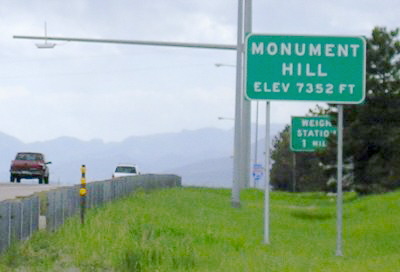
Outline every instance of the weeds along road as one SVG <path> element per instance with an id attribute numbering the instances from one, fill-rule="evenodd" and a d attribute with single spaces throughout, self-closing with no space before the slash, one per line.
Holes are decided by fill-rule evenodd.
<path id="1" fill-rule="evenodd" d="M 18 197 L 28 196 L 33 194 L 34 193 L 43 191 L 47 191 L 55 188 L 62 187 L 59 185 L 50 185 L 36 184 L 6 183 L 2 182 L 4 183 L 0 183 L 0 201 L 17 198 Z"/>

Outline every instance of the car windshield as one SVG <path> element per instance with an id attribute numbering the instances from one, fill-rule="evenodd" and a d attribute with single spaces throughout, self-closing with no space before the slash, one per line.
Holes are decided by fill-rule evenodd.
<path id="1" fill-rule="evenodd" d="M 120 173 L 130 173 L 134 174 L 136 173 L 136 169 L 135 167 L 127 166 L 118 166 L 115 171 L 115 172 Z"/>
<path id="2" fill-rule="evenodd" d="M 17 153 L 16 160 L 25 160 L 34 161 L 43 160 L 43 158 L 41 154 L 27 153 L 19 153 L 18 155 Z"/>

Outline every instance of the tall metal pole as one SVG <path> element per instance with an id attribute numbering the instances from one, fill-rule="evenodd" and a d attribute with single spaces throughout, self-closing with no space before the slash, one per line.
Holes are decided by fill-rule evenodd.
<path id="1" fill-rule="evenodd" d="M 242 150 L 243 154 L 242 161 L 242 187 L 246 188 L 250 186 L 251 150 L 251 101 L 245 99 L 243 90 L 242 99 L 243 99 L 242 118 L 242 132 L 243 130 L 242 139 Z M 244 41 L 246 35 L 251 33 L 252 29 L 252 0 L 245 0 L 244 13 L 244 35 L 242 40 L 244 44 Z M 243 84 L 243 89 L 245 89 Z"/>
<path id="2" fill-rule="evenodd" d="M 243 31 L 243 0 L 238 0 L 238 4 L 237 41 L 237 49 L 236 72 L 236 85 L 235 108 L 234 144 L 233 167 L 233 181 L 232 188 L 231 205 L 236 208 L 240 207 L 240 188 L 241 168 L 242 154 L 241 150 L 242 142 L 242 126 L 242 103 L 243 99 L 242 86 L 242 51 L 243 45 L 242 41 Z"/>
<path id="3" fill-rule="evenodd" d="M 270 208 L 269 206 L 270 198 L 269 200 L 270 186 L 270 103 L 268 100 L 266 103 L 266 124 L 265 147 L 265 182 L 264 205 L 264 243 L 266 244 L 270 244 L 269 233 L 269 212 Z"/>
<path id="4" fill-rule="evenodd" d="M 336 252 L 336 256 L 343 256 L 342 247 L 342 232 L 343 228 L 342 224 L 343 212 L 343 198 L 342 185 L 343 153 L 342 155 L 343 147 L 343 105 L 338 105 L 338 126 L 337 131 L 338 135 L 337 156 L 337 235 Z"/>

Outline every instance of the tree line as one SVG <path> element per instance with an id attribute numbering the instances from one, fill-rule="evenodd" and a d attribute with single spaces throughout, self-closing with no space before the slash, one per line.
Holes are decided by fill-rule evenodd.
<path id="1" fill-rule="evenodd" d="M 371 37 L 366 37 L 366 97 L 364 103 L 357 105 L 343 105 L 343 137 L 344 141 L 343 150 L 344 171 L 343 184 L 345 190 L 354 190 L 361 194 L 379 193 L 391 191 L 400 188 L 400 52 L 399 29 L 388 30 L 384 27 L 374 27 Z M 336 137 L 331 135 L 326 149 L 316 152 L 291 152 L 290 147 L 290 127 L 286 126 L 284 130 L 273 139 L 271 182 L 275 189 L 287 191 L 334 191 L 336 187 Z M 325 107 L 318 106 L 314 109 L 310 109 L 308 116 L 330 115 L 332 122 L 336 125 L 337 115 L 337 105 L 329 104 Z"/>

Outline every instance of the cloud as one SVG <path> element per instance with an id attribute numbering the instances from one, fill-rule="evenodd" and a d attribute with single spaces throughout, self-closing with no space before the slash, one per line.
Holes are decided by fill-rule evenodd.
<path id="1" fill-rule="evenodd" d="M 25 97 L 29 96 L 29 91 L 27 90 L 22 86 L 4 86 L 0 87 L 0 103 L 4 104 L 9 103 L 15 102 L 15 101 Z"/>

